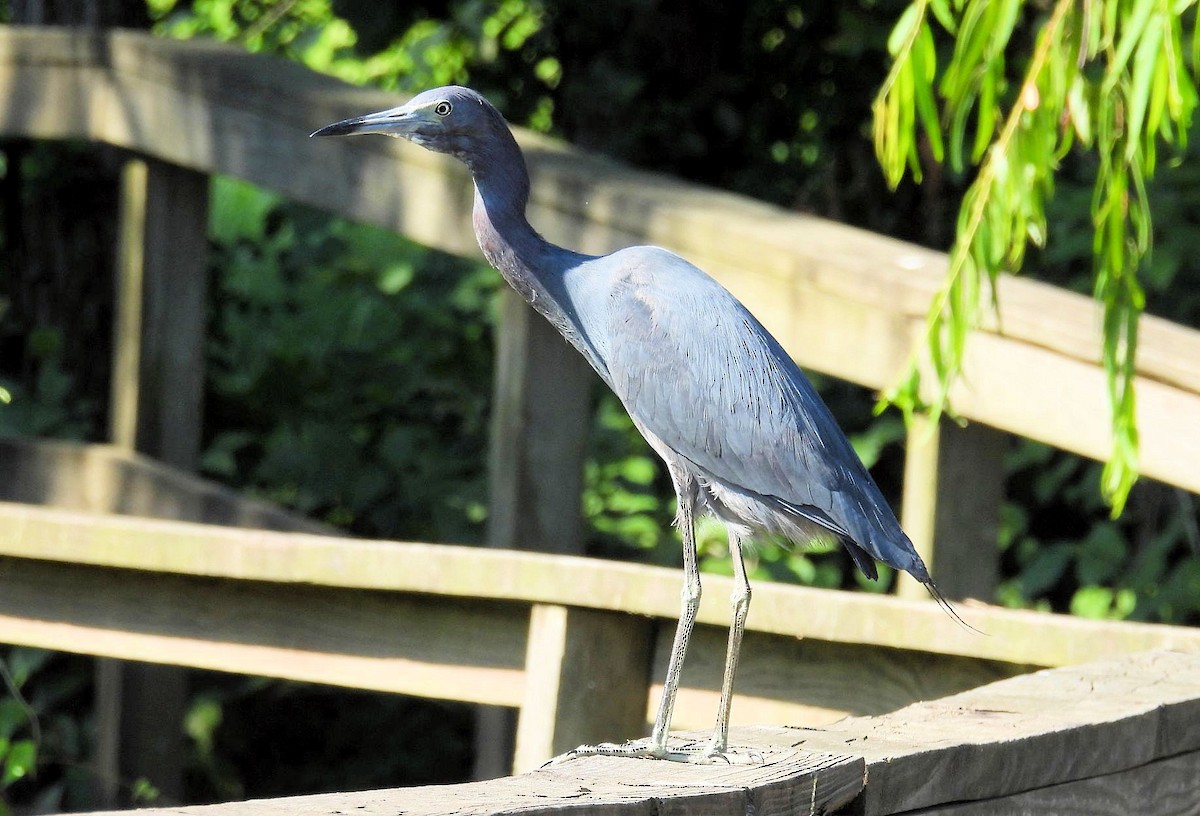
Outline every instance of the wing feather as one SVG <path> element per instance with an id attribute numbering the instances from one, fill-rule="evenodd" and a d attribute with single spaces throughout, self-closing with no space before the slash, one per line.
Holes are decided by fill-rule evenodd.
<path id="1" fill-rule="evenodd" d="M 843 539 L 865 573 L 875 568 L 855 546 L 898 568 L 925 571 L 876 486 L 811 384 L 778 343 L 741 303 L 701 270 L 665 250 L 644 250 L 622 258 L 622 277 L 612 286 L 608 314 L 606 358 L 610 384 L 635 420 L 699 470 L 702 478 L 714 480 L 773 502 L 776 509 L 819 523 Z"/>

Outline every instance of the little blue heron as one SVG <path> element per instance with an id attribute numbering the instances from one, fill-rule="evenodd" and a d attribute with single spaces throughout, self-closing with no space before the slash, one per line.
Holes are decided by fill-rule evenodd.
<path id="1" fill-rule="evenodd" d="M 800 545 L 824 538 L 840 541 L 864 575 L 877 579 L 876 559 L 912 575 L 945 604 L 915 548 L 814 388 L 777 341 L 733 295 L 695 265 L 664 249 L 650 246 L 629 247 L 600 257 L 573 252 L 545 241 L 526 220 L 530 181 L 520 149 L 502 115 L 478 93 L 460 86 L 426 90 L 403 106 L 341 121 L 314 132 L 313 137 L 376 133 L 402 138 L 465 162 L 474 180 L 473 225 L 482 253 L 504 278 L 580 352 L 622 402 L 640 432 L 665 463 L 675 491 L 685 574 L 681 611 L 657 716 L 649 742 L 583 747 L 572 753 L 637 755 L 692 761 L 733 761 L 727 740 L 732 689 L 751 593 L 742 556 L 743 545 L 755 531 L 780 536 Z M 669 750 L 669 729 L 682 666 L 701 596 L 694 528 L 697 512 L 713 512 L 726 525 L 736 587 L 717 719 L 711 739 L 698 751 Z"/>

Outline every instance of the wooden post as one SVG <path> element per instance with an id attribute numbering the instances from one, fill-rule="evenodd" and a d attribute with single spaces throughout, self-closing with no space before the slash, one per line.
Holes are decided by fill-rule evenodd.
<path id="1" fill-rule="evenodd" d="M 585 362 L 540 315 L 536 313 L 506 286 L 500 293 L 489 467 L 490 483 L 487 546 L 570 554 L 582 552 L 581 500 L 583 464 L 590 427 L 590 393 L 592 376 Z M 482 706 L 477 717 L 475 779 L 487 779 L 509 774 L 512 768 L 516 721 L 512 709 Z"/>
<path id="2" fill-rule="evenodd" d="M 549 759 L 582 744 L 622 740 L 641 735 L 645 729 L 654 629 L 653 619 L 586 609 L 538 604 L 532 608 L 526 660 L 526 686 L 517 729 L 514 774 L 538 768 Z"/>
<path id="3" fill-rule="evenodd" d="M 131 160 L 122 175 L 110 428 L 115 445 L 150 455 L 182 470 L 194 470 L 199 456 L 203 406 L 205 325 L 208 266 L 208 179 L 204 174 L 152 160 Z M 178 801 L 182 794 L 182 719 L 186 702 L 186 673 L 180 668 L 131 663 L 99 665 L 96 673 L 98 794 L 104 806 L 115 806 L 118 787 L 144 778 L 166 798 Z"/>
<path id="4" fill-rule="evenodd" d="M 949 598 L 975 598 L 991 601 L 998 579 L 998 527 L 1004 492 L 1004 457 L 1007 435 L 974 422 L 963 428 L 947 420 L 932 428 L 928 420 L 921 417 L 909 431 L 901 523 L 925 561 L 942 592 Z M 929 597 L 927 590 L 909 576 L 902 573 L 897 583 L 897 594 L 903 597 Z"/>
<path id="5" fill-rule="evenodd" d="M 205 330 L 208 254 L 208 178 L 202 174 L 160 162 L 135 160 L 128 162 L 122 178 L 120 241 L 117 268 L 117 305 L 114 323 L 114 355 L 110 431 L 114 444 L 151 455 L 182 470 L 193 470 L 198 460 L 203 409 Z"/>
<path id="6" fill-rule="evenodd" d="M 533 311 L 516 293 L 506 288 L 501 291 L 489 467 L 490 489 L 487 541 L 488 546 L 568 554 L 581 553 L 583 463 L 591 424 L 590 394 L 593 377 L 587 365 L 547 321 Z"/>

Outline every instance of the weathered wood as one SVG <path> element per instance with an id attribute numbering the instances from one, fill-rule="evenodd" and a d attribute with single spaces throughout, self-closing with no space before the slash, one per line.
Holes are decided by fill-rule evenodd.
<path id="1" fill-rule="evenodd" d="M 505 286 L 499 293 L 499 316 L 489 457 L 489 509 L 486 540 L 491 547 L 577 554 L 583 550 L 581 499 L 584 461 L 591 420 L 590 390 L 593 378 L 584 360 L 512 290 Z M 474 779 L 488 779 L 512 772 L 515 741 L 518 759 L 534 734 L 526 724 L 523 737 L 515 734 L 515 711 L 483 709 L 476 712 Z M 555 732 L 551 722 L 542 722 L 547 727 L 539 743 Z M 533 718 L 531 713 L 522 713 L 527 724 Z M 570 615 L 569 621 L 580 620 L 580 615 Z M 541 701 L 553 708 L 554 699 Z M 577 730 L 568 725 L 565 734 Z"/>
<path id="2" fill-rule="evenodd" d="M 1197 816 L 1200 812 L 1200 752 L 1193 751 L 1106 776 L 1083 779 L 981 802 L 957 803 L 910 811 L 910 816 L 1043 816 L 1127 816 L 1132 813 L 1141 816 Z"/>
<path id="3" fill-rule="evenodd" d="M 523 605 L 336 589 L 246 581 L 234 582 L 133 570 L 98 569 L 53 562 L 0 558 L 0 641 L 90 655 L 265 676 L 468 702 L 516 706 L 522 703 L 528 608 Z"/>
<path id="4" fill-rule="evenodd" d="M 248 498 L 234 490 L 164 464 L 146 456 L 112 445 L 86 444 L 61 440 L 8 439 L 0 439 L 0 501 L 39 505 L 68 510 L 207 523 L 235 527 L 316 533 L 328 536 L 345 535 L 336 528 L 290 512 L 267 502 Z"/>
<path id="5" fill-rule="evenodd" d="M 282 812 L 296 816 L 325 816 L 331 813 L 352 813 L 364 816 L 478 816 L 519 813 L 525 816 L 548 816 L 569 813 L 573 816 L 701 816 L 791 816 L 830 813 L 853 797 L 863 786 L 863 761 L 852 757 L 796 751 L 783 746 L 763 751 L 763 763 L 749 766 L 722 767 L 611 758 L 587 758 L 514 777 L 465 784 L 317 795 L 194 807 L 165 808 L 141 811 L 149 816 L 276 816 Z"/>
<path id="6" fill-rule="evenodd" d="M 526 768 L 583 742 L 618 741 L 643 734 L 661 689 L 650 687 L 651 677 L 661 679 L 674 622 L 611 611 L 539 605 L 490 601 L 419 594 L 217 579 L 0 557 L 0 641 L 133 661 L 146 661 L 517 708 L 523 711 L 517 747 L 519 767 Z M 1020 665 L 750 633 L 733 710 L 735 723 L 762 721 L 820 725 L 850 714 L 882 713 L 918 700 L 943 696 L 1028 669 Z M 675 720 L 678 728 L 708 728 L 714 720 L 725 641 L 723 628 L 704 626 L 697 632 L 683 679 Z M 656 666 L 649 665 L 653 642 Z"/>
<path id="7" fill-rule="evenodd" d="M 908 431 L 901 521 L 944 595 L 952 599 L 973 598 L 991 601 L 999 578 L 998 532 L 1004 493 L 1004 458 L 1008 436 L 974 422 L 963 428 L 946 419 L 934 427 L 922 417 Z M 897 575 L 897 595 L 910 598 L 929 598 L 928 590 L 905 572 Z"/>
<path id="8" fill-rule="evenodd" d="M 625 739 L 645 733 L 651 647 L 654 623 L 649 619 L 609 612 L 536 604 L 531 611 L 529 643 L 526 655 L 526 686 L 517 729 L 513 771 L 518 773 L 540 767 L 547 759 L 582 744 Z"/>
<path id="9" fill-rule="evenodd" d="M 142 451 L 182 470 L 194 470 L 199 458 L 204 394 L 206 297 L 208 272 L 208 176 L 195 171 L 154 160 L 130 161 L 122 176 L 118 256 L 115 266 L 117 288 L 110 421 L 113 442 L 124 449 Z M 100 702 L 96 731 L 119 733 L 117 763 L 122 779 L 147 779 L 168 798 L 179 798 L 183 788 L 182 720 L 186 701 L 186 675 L 175 667 L 146 664 L 106 667 L 97 681 L 97 695 L 120 695 L 120 704 Z M 115 742 L 102 736 L 102 746 Z"/>
<path id="10" fill-rule="evenodd" d="M 868 785 L 849 812 L 869 816 L 898 813 L 953 803 L 1000 800 L 1019 794 L 1143 769 L 1152 763 L 1200 751 L 1200 651 L 1176 652 L 1162 650 L 1020 676 L 937 701 L 921 703 L 880 717 L 848 719 L 820 729 L 741 729 L 730 737 L 751 746 L 788 744 L 808 750 L 828 750 L 830 746 L 867 760 Z M 1102 813 L 1112 802 L 1104 785 L 1082 786 L 1075 791 L 1099 796 L 1085 812 Z M 1130 812 L 1195 813 L 1196 798 L 1181 809 L 1150 810 L 1135 806 Z M 1194 778 L 1158 803 L 1165 808 L 1181 790 L 1195 791 L 1200 785 Z M 1000 808 L 985 810 L 982 805 L 973 813 L 1012 812 Z M 1180 763 L 1194 766 L 1195 758 Z"/>
<path id="11" fill-rule="evenodd" d="M 582 552 L 582 504 L 583 466 L 591 420 L 590 391 L 592 376 L 585 362 L 545 320 L 524 303 L 516 293 L 504 288 L 501 293 L 489 469 L 489 491 L 488 546 L 574 554 Z"/>
<path id="12" fill-rule="evenodd" d="M 112 439 L 119 447 L 141 451 L 184 470 L 195 469 L 198 457 L 202 420 L 208 256 L 208 177 L 200 173 L 157 161 L 131 161 L 123 174 L 120 237 L 117 268 L 118 288 L 112 397 Z"/>
<path id="13" fill-rule="evenodd" d="M 146 816 L 262 816 L 340 812 L 430 814 L 573 813 L 596 814 L 756 814 L 833 812 L 873 816 L 907 813 L 974 816 L 989 813 L 1148 813 L 1158 816 L 1196 814 L 1200 782 L 1200 651 L 1127 654 L 1120 659 L 1034 673 L 877 717 L 849 719 L 820 729 L 767 726 L 733 728 L 730 743 L 763 762 L 738 766 L 701 766 L 611 757 L 588 757 L 511 778 L 482 783 L 313 796 L 145 811 Z M 678 745 L 707 736 L 700 733 L 673 737 Z"/>
<path id="14" fill-rule="evenodd" d="M 469 187 L 460 167 L 431 154 L 383 138 L 312 142 L 306 136 L 314 127 L 342 116 L 396 104 L 396 96 L 346 86 L 291 65 L 209 43 L 164 41 L 124 31 L 102 35 L 10 29 L 0 32 L 0 86 L 10 103 L 0 112 L 0 132 L 39 138 L 91 138 L 199 170 L 231 174 L 361 220 L 388 226 L 431 246 L 464 254 L 475 254 L 469 223 Z M 801 364 L 875 388 L 891 384 L 921 328 L 923 313 L 945 270 L 944 254 L 665 178 L 629 170 L 520 132 L 533 175 L 532 220 L 549 237 L 591 253 L 649 241 L 676 249 L 717 276 L 747 303 Z M 963 379 L 953 393 L 956 409 L 964 417 L 1095 458 L 1107 457 L 1110 440 L 1103 371 L 1099 365 L 1096 306 L 1088 299 L 1027 280 L 1004 277 L 998 286 L 1004 326 L 986 325 L 969 343 Z M 1190 418 L 1200 413 L 1200 333 L 1147 316 L 1139 327 L 1138 402 L 1143 473 L 1200 492 L 1200 435 L 1191 433 Z"/>
<path id="15" fill-rule="evenodd" d="M 679 577 L 677 570 L 575 557 L 431 544 L 367 541 L 60 511 L 0 502 L 0 555 L 81 565 L 273 583 L 293 587 L 305 585 L 441 595 L 467 602 L 477 599 L 552 604 L 618 611 L 672 620 L 677 616 Z M 1067 665 L 1150 648 L 1196 648 L 1200 634 L 1195 628 L 1094 620 L 969 604 L 959 608 L 966 620 L 987 634 L 969 631 L 932 604 L 877 595 L 758 583 L 747 627 L 752 631 L 850 644 L 878 646 L 1041 666 Z M 698 615 L 699 623 L 726 627 L 731 579 L 705 575 L 705 593 Z"/>

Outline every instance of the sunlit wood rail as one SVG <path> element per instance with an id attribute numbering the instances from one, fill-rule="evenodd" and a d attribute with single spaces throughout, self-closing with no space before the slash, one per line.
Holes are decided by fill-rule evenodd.
<path id="1" fill-rule="evenodd" d="M 672 633 L 680 580 L 676 570 L 536 553 L 416 543 L 365 541 L 316 534 L 257 530 L 112 514 L 133 505 L 143 514 L 178 513 L 184 497 L 200 492 L 193 477 L 180 477 L 161 465 L 103 446 L 8 441 L 0 444 L 0 498 L 53 501 L 58 507 L 0 502 L 0 641 L 114 658 L 237 672 L 516 708 L 520 711 L 516 765 L 526 769 L 575 744 L 642 733 L 658 693 Z M 920 700 L 941 698 L 1043 666 L 1070 666 L 1151 649 L 1200 650 L 1200 629 L 1098 621 L 967 604 L 961 611 L 983 634 L 969 631 L 931 604 L 892 597 L 760 583 L 757 587 L 735 706 L 736 721 L 818 726 L 847 715 L 880 715 Z M 730 579 L 708 575 L 693 652 L 684 677 L 677 718 L 680 728 L 707 727 L 716 707 Z M 260 506 L 226 493 L 210 495 L 203 507 L 215 519 L 249 521 Z M 38 473 L 55 474 L 55 482 L 39 481 Z"/>
<path id="2" fill-rule="evenodd" d="M 850 718 L 827 728 L 737 727 L 731 731 L 731 742 L 758 755 L 760 764 L 729 767 L 695 766 L 596 756 L 489 782 L 261 800 L 195 808 L 166 808 L 141 811 L 147 816 L 273 816 L 281 812 L 296 814 L 360 813 L 369 816 L 402 813 L 412 816 L 482 816 L 499 813 L 629 815 L 787 816 L 832 812 L 870 816 L 893 814 L 972 816 L 991 813 L 1085 813 L 1091 816 L 1182 816 L 1195 813 L 1200 797 L 1200 712 L 1200 653 L 1159 651 L 1013 678 L 932 703 L 923 703 L 877 717 Z"/>
<path id="3" fill-rule="evenodd" d="M 968 632 L 931 604 L 886 597 L 764 584 L 759 590 L 735 712 L 737 721 L 790 724 L 734 729 L 734 741 L 763 753 L 763 765 L 707 772 L 666 764 L 596 758 L 489 784 L 353 794 L 221 806 L 230 813 L 391 808 L 414 813 L 506 813 L 515 802 L 540 803 L 542 813 L 586 802 L 594 813 L 742 813 L 749 800 L 760 814 L 806 812 L 799 804 L 828 805 L 858 797 L 854 812 L 885 814 L 938 805 L 937 813 L 975 813 L 961 803 L 979 800 L 1012 807 L 1090 806 L 1104 814 L 1154 792 L 1138 813 L 1187 813 L 1200 781 L 1200 630 L 1109 622 L 971 606 L 963 614 L 988 635 Z M 561 556 L 413 543 L 377 542 L 53 509 L 0 503 L 0 641 L 82 653 L 516 707 L 520 710 L 517 767 L 529 769 L 582 740 L 612 739 L 643 732 L 671 635 L 676 571 Z M 723 645 L 724 604 L 704 603 L 696 650 L 685 676 L 678 717 L 681 728 L 704 728 L 712 717 Z M 718 599 L 732 587 L 714 575 L 705 584 Z M 1033 666 L 1061 666 L 1057 670 L 1013 677 Z"/>

